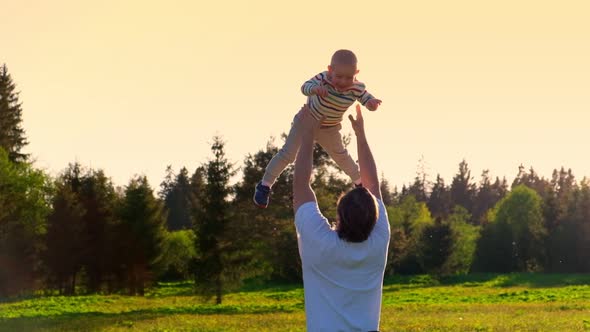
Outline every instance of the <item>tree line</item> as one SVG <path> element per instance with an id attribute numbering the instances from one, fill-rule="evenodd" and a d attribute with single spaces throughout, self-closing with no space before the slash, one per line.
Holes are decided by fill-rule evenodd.
<path id="1" fill-rule="evenodd" d="M 193 280 L 197 293 L 221 303 L 224 293 L 236 288 L 246 279 L 301 281 L 301 271 L 292 211 L 292 165 L 281 175 L 273 188 L 272 201 L 268 209 L 260 210 L 252 204 L 253 189 L 278 147 L 270 143 L 264 148 L 247 156 L 239 167 L 226 158 L 223 138 L 214 137 L 209 160 L 190 170 L 183 166 L 177 173 L 169 166 L 159 187 L 154 189 L 143 175 L 135 176 L 123 187 L 116 187 L 104 172 L 72 162 L 55 178 L 34 167 L 29 155 L 20 152 L 28 144 L 22 124 L 22 105 L 5 65 L 0 70 L 0 298 L 36 291 L 64 294 L 121 292 L 140 295 L 156 280 Z M 464 160 L 449 185 L 439 174 L 433 184 L 421 167 L 414 181 L 400 188 L 391 188 L 383 176 L 381 186 L 392 230 L 386 275 L 427 273 L 441 275 L 476 272 L 590 272 L 590 182 L 585 178 L 577 182 L 571 170 L 556 169 L 550 179 L 542 178 L 531 168 L 520 167 L 514 181 L 509 185 L 505 178 L 491 178 L 486 169 L 477 183 Z M 330 221 L 335 222 L 337 198 L 352 186 L 321 147 L 314 148 L 314 187 L 320 207 Z M 236 184 L 229 183 L 238 170 L 242 176 Z"/>

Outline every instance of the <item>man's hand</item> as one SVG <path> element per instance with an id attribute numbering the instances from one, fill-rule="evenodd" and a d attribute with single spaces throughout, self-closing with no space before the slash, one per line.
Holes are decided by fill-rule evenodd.
<path id="1" fill-rule="evenodd" d="M 317 95 L 321 97 L 326 97 L 328 93 L 328 90 L 323 86 L 315 86 L 317 87 L 313 87 L 311 90 L 312 93 Z"/>
<path id="2" fill-rule="evenodd" d="M 361 110 L 361 107 L 358 103 L 356 106 L 356 116 L 357 114 L 356 121 L 351 114 L 348 117 L 351 123 L 356 136 L 358 136 L 364 134 L 364 121 Z"/>
<path id="3" fill-rule="evenodd" d="M 373 98 L 368 101 L 365 106 L 371 111 L 376 111 L 379 106 L 380 105 L 382 101 L 378 99 Z"/>

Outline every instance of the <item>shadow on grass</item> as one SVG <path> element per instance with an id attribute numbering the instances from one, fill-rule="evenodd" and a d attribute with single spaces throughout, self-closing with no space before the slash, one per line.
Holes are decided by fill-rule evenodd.
<path id="1" fill-rule="evenodd" d="M 491 274 L 472 274 L 466 275 L 444 276 L 428 275 L 397 275 L 389 276 L 384 279 L 384 286 L 401 286 L 397 288 L 422 288 L 446 286 L 458 285 L 465 286 L 479 286 L 490 281 L 495 279 L 499 275 Z"/>
<path id="2" fill-rule="evenodd" d="M 528 287 L 559 287 L 581 285 L 590 285 L 590 274 L 556 274 L 534 273 L 511 273 L 507 274 L 489 273 L 473 273 L 467 274 L 446 276 L 426 275 L 397 275 L 389 276 L 384 279 L 384 286 L 400 285 L 401 286 L 416 287 L 459 286 L 472 287 L 479 286 L 502 287 L 513 287 L 517 286 Z M 245 282 L 243 286 L 238 289 L 237 292 L 285 292 L 304 288 L 302 282 L 278 281 L 269 281 L 261 279 L 250 279 Z M 156 292 L 164 296 L 190 296 L 194 295 L 192 286 L 192 282 L 182 282 L 178 283 L 160 284 Z"/>
<path id="3" fill-rule="evenodd" d="M 181 281 L 179 282 L 159 282 L 156 287 L 148 289 L 146 293 L 146 297 L 158 297 L 181 296 L 195 296 L 194 287 L 194 282 L 190 281 Z"/>
<path id="4" fill-rule="evenodd" d="M 302 282 L 284 281 L 269 281 L 257 278 L 259 279 L 247 279 L 241 287 L 228 293 L 241 292 L 247 293 L 256 292 L 272 292 L 285 292 L 304 288 Z M 193 281 L 181 281 L 177 282 L 159 282 L 157 286 L 148 290 L 145 297 L 157 297 L 180 296 L 195 296 L 194 285 Z"/>
<path id="5" fill-rule="evenodd" d="M 447 276 L 423 275 L 395 275 L 384 278 L 384 286 L 401 286 L 401 288 L 420 288 L 450 286 L 475 287 L 501 287 L 505 288 L 516 287 L 543 288 L 590 285 L 590 274 L 555 274 L 533 273 L 514 273 L 508 274 L 486 273 L 474 273 L 470 274 Z M 296 283 L 266 282 L 255 281 L 248 283 L 239 290 L 241 292 L 284 292 L 303 288 L 302 284 Z M 389 287 L 386 291 L 395 291 L 396 287 Z"/>
<path id="6" fill-rule="evenodd" d="M 283 281 L 268 281 L 261 279 L 251 279 L 246 281 L 242 287 L 237 291 L 242 292 L 283 292 L 290 291 L 303 288 L 303 282 Z"/>
<path id="7" fill-rule="evenodd" d="M 496 286 L 501 287 L 508 287 L 521 286 L 535 288 L 564 287 L 569 286 L 590 285 L 590 274 L 539 274 L 541 273 L 533 274 L 519 273 L 517 274 L 511 274 L 499 275 Z"/>
<path id="8" fill-rule="evenodd" d="M 303 309 L 303 302 L 294 304 L 284 305 L 277 304 L 269 305 L 201 305 L 178 307 L 165 307 L 135 310 L 119 313 L 86 312 L 84 313 L 67 313 L 51 316 L 43 316 L 8 318 L 0 319 L 0 331 L 30 331 L 40 329 L 46 330 L 47 329 L 82 331 L 92 331 L 101 330 L 109 326 L 124 326 L 133 327 L 134 322 L 181 314 L 208 315 L 220 314 L 227 315 L 250 314 L 287 313 Z"/>
<path id="9" fill-rule="evenodd" d="M 194 287 L 194 282 L 190 281 L 178 281 L 176 282 L 158 282 L 156 286 L 146 289 L 145 298 L 179 296 L 195 296 Z M 55 291 L 39 291 L 34 294 L 29 294 L 4 298 L 0 297 L 0 304 L 5 303 L 15 303 L 28 300 L 58 296 L 74 297 L 79 296 L 106 296 L 110 295 L 129 296 L 127 292 L 123 290 L 109 293 L 90 293 L 78 292 L 74 295 L 61 295 Z"/>
<path id="10" fill-rule="evenodd" d="M 384 281 L 385 286 L 397 285 L 408 286 L 409 288 L 416 287 L 458 286 L 471 287 L 483 286 L 494 287 L 521 287 L 542 288 L 586 285 L 590 285 L 590 274 L 559 274 L 525 273 L 497 274 L 489 273 L 474 273 L 472 274 L 445 276 L 417 275 L 413 276 L 404 276 L 398 275 L 386 278 Z"/>

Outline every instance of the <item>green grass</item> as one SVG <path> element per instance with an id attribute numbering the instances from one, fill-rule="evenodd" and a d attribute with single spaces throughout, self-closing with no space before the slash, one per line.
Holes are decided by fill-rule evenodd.
<path id="1" fill-rule="evenodd" d="M 50 296 L 0 302 L 0 331 L 305 331 L 305 319 L 302 286 L 295 284 L 283 284 L 261 285 L 257 283 L 247 284 L 241 291 L 227 294 L 222 305 L 215 305 L 193 296 L 191 283 L 163 283 L 150 290 L 144 298 L 118 295 L 62 296 Z M 507 275 L 479 274 L 438 279 L 428 276 L 405 277 L 399 276 L 387 279 L 384 286 L 381 331 L 590 331 L 590 275 L 571 275 L 513 274 Z"/>

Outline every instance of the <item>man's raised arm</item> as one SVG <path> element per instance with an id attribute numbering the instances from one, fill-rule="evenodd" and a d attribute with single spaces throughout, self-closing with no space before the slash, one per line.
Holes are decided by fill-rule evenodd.
<path id="1" fill-rule="evenodd" d="M 356 104 L 356 121 L 352 115 L 348 115 L 357 139 L 357 146 L 361 181 L 364 187 L 368 189 L 377 199 L 382 200 L 382 197 L 377 172 L 376 165 L 372 153 L 368 144 L 364 128 L 364 122 L 360 106 L 361 105 Z"/>
<path id="2" fill-rule="evenodd" d="M 297 213 L 298 208 L 305 203 L 312 201 L 316 201 L 315 195 L 310 185 L 313 159 L 313 149 L 315 137 L 320 126 L 321 121 L 314 118 L 311 114 L 309 109 L 306 104 L 301 110 L 294 125 L 300 126 L 302 142 L 296 158 L 293 183 L 293 204 L 294 212 Z"/>

